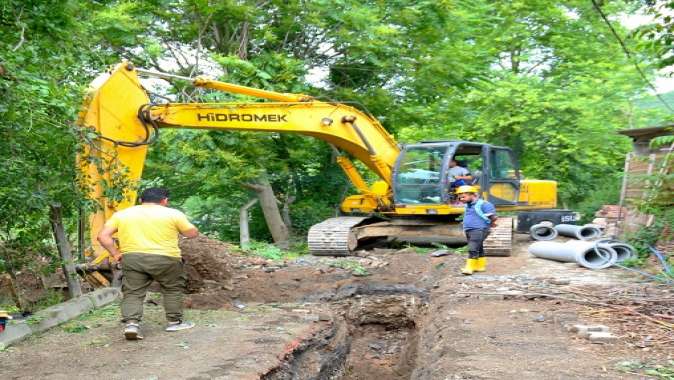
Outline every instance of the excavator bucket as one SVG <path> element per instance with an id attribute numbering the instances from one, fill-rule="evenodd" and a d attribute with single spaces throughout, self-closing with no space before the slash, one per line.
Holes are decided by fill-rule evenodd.
<path id="1" fill-rule="evenodd" d="M 136 185 L 141 176 L 147 151 L 147 144 L 151 137 L 152 129 L 142 123 L 138 116 L 141 107 L 149 103 L 148 95 L 142 87 L 135 72 L 128 62 L 123 62 L 95 79 L 92 83 L 78 118 L 83 148 L 78 157 L 78 164 L 80 171 L 80 184 L 91 200 L 97 200 L 97 211 L 90 218 L 90 232 L 92 247 L 97 257 L 106 251 L 97 243 L 96 237 L 106 220 L 117 210 L 134 204 L 136 199 Z"/>

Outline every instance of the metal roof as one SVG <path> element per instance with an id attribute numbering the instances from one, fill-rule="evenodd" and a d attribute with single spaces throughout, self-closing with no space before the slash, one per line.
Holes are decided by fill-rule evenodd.
<path id="1" fill-rule="evenodd" d="M 622 130 L 616 131 L 620 134 L 636 139 L 647 137 L 654 137 L 674 134 L 674 125 L 668 125 L 664 126 L 660 126 L 643 128 L 629 129 Z"/>

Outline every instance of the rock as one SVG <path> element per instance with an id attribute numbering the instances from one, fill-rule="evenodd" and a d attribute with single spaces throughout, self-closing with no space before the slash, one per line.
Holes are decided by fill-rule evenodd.
<path id="1" fill-rule="evenodd" d="M 569 285 L 570 283 L 570 281 L 565 279 L 553 279 L 549 281 L 550 284 L 555 285 Z"/>
<path id="2" fill-rule="evenodd" d="M 503 294 L 504 299 L 511 299 L 521 297 L 524 293 L 525 292 L 515 290 L 511 290 L 509 291 L 503 292 L 502 296 Z"/>
<path id="3" fill-rule="evenodd" d="M 588 338 L 592 343 L 601 344 L 613 343 L 617 342 L 618 338 L 618 337 L 609 332 L 590 332 Z"/>
<path id="4" fill-rule="evenodd" d="M 591 332 L 608 332 L 609 330 L 608 326 L 602 325 L 590 325 L 574 324 L 569 326 L 569 331 L 575 333 L 581 334 Z"/>
<path id="5" fill-rule="evenodd" d="M 533 320 L 536 322 L 544 322 L 546 320 L 544 316 L 543 315 L 539 315 Z"/>
<path id="6" fill-rule="evenodd" d="M 293 309 L 291 311 L 294 313 L 311 314 L 311 310 L 305 309 Z"/>
<path id="7" fill-rule="evenodd" d="M 488 300 L 492 301 L 499 300 L 504 300 L 505 298 L 505 296 L 504 295 L 496 294 L 480 294 L 479 296 L 478 294 L 478 299 L 483 300 Z"/>
<path id="8" fill-rule="evenodd" d="M 268 261 L 262 258 L 254 258 L 250 260 L 250 263 L 253 265 L 258 265 L 263 266 L 268 264 Z"/>

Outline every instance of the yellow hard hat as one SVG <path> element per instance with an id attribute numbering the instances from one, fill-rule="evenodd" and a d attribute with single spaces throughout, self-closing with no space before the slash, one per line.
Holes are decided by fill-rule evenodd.
<path id="1" fill-rule="evenodd" d="M 473 186 L 464 185 L 459 187 L 458 187 L 456 191 L 456 194 L 469 193 L 478 193 L 478 192 L 477 188 Z"/>

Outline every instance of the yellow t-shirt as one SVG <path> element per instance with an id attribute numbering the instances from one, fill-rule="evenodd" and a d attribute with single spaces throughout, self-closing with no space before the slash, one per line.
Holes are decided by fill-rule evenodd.
<path id="1" fill-rule="evenodd" d="M 117 236 L 122 254 L 133 252 L 138 253 L 156 254 L 176 257 L 180 257 L 180 250 L 178 244 L 178 234 L 195 228 L 181 211 L 155 204 L 147 204 L 134 206 L 117 212 L 105 223 L 106 227 L 112 227 L 117 228 Z"/>

